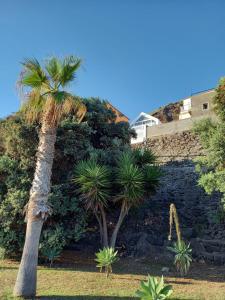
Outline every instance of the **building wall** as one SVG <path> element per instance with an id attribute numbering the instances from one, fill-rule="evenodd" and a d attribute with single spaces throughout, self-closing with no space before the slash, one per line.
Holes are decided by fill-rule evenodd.
<path id="1" fill-rule="evenodd" d="M 191 115 L 193 118 L 200 117 L 207 117 L 214 116 L 215 114 L 213 110 L 213 99 L 215 95 L 215 90 L 211 90 L 207 92 L 203 92 L 195 95 L 192 95 L 191 100 L 192 104 L 191 105 Z M 202 106 L 203 106 L 204 103 L 208 103 L 208 110 L 203 110 Z"/>
<path id="2" fill-rule="evenodd" d="M 211 113 L 200 116 L 202 115 L 197 116 L 187 119 L 169 122 L 170 123 L 163 123 L 156 126 L 148 127 L 147 128 L 147 139 L 150 138 L 165 135 L 169 135 L 182 132 L 185 131 L 191 130 L 196 122 L 207 117 L 209 117 L 213 120 L 217 120 L 216 116 L 214 113 Z"/>

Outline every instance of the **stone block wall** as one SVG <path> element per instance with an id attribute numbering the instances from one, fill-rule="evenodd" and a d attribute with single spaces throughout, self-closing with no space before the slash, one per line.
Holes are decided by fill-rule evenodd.
<path id="1" fill-rule="evenodd" d="M 123 236 L 122 240 L 126 241 L 127 247 L 134 255 L 141 256 L 148 255 L 148 251 L 152 246 L 157 247 L 162 247 L 163 252 L 166 248 L 167 238 L 169 230 L 169 206 L 171 202 L 175 204 L 179 215 L 182 232 L 184 239 L 192 242 L 193 252 L 194 256 L 199 258 L 217 263 L 225 263 L 225 223 L 218 219 L 218 212 L 221 196 L 218 192 L 208 196 L 203 189 L 198 184 L 198 175 L 195 170 L 195 165 L 192 158 L 204 155 L 204 151 L 198 138 L 190 130 L 169 135 L 154 137 L 141 144 L 135 145 L 135 147 L 147 147 L 151 149 L 157 157 L 163 171 L 163 175 L 156 193 L 152 196 L 138 212 L 136 216 L 130 215 L 124 228 Z M 210 247 L 216 243 L 217 247 Z"/>
<path id="2" fill-rule="evenodd" d="M 191 160 L 198 156 L 204 155 L 204 151 L 198 137 L 190 131 L 179 132 L 174 134 L 166 135 L 159 136 L 147 139 L 144 143 L 137 144 L 133 146 L 139 148 L 144 146 L 151 149 L 157 157 L 159 162 L 162 163 L 173 161 Z"/>

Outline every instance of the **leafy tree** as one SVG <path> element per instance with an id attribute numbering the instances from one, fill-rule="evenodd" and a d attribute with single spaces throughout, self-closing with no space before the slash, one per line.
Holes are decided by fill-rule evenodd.
<path id="1" fill-rule="evenodd" d="M 85 108 L 80 99 L 76 98 L 64 90 L 68 84 L 74 80 L 76 72 L 81 64 L 81 60 L 72 56 L 68 56 L 62 61 L 56 58 L 52 58 L 48 60 L 43 69 L 36 59 L 28 59 L 23 62 L 24 71 L 21 73 L 20 86 L 29 88 L 27 98 L 22 107 L 21 112 L 29 123 L 38 122 L 41 126 L 39 137 L 39 142 L 35 172 L 30 193 L 30 198 L 26 208 L 27 228 L 24 249 L 14 290 L 14 295 L 30 297 L 35 296 L 36 292 L 36 279 L 39 241 L 42 228 L 44 222 L 51 213 L 51 208 L 48 203 L 48 198 L 50 190 L 50 185 L 56 138 L 56 133 L 58 125 L 62 119 L 70 113 L 75 113 L 80 120 L 84 116 Z"/>
<path id="2" fill-rule="evenodd" d="M 216 122 L 210 119 L 206 119 L 199 122 L 195 124 L 194 131 L 200 138 L 201 143 L 205 150 L 206 156 L 199 157 L 196 161 L 196 169 L 199 174 L 199 185 L 203 187 L 208 194 L 210 194 L 215 191 L 222 193 L 221 208 L 223 211 L 225 208 L 225 78 L 222 78 L 219 83 L 218 87 L 216 89 L 216 94 L 214 100 L 214 105 L 215 111 L 218 116 L 218 121 Z"/>
<path id="3" fill-rule="evenodd" d="M 53 164 L 52 184 L 50 196 L 48 200 L 53 210 L 52 216 L 45 221 L 43 228 L 43 232 L 41 236 L 41 244 L 49 245 L 48 241 L 54 233 L 56 225 L 60 226 L 64 232 L 64 236 L 67 246 L 85 236 L 85 230 L 87 222 L 92 223 L 92 215 L 86 213 L 77 194 L 76 188 L 71 180 L 74 171 L 74 167 L 80 161 L 98 155 L 99 160 L 103 163 L 114 164 L 120 153 L 129 147 L 129 137 L 132 133 L 127 123 L 122 122 L 115 125 L 114 121 L 110 121 L 104 116 L 113 114 L 106 106 L 106 102 L 93 98 L 89 101 L 93 104 L 87 107 L 87 115 L 84 122 L 78 124 L 75 118 L 71 115 L 60 123 L 57 131 L 57 135 L 55 147 L 55 156 Z M 38 145 L 38 136 L 39 124 L 27 124 L 20 115 L 17 114 L 0 121 L 0 162 L 0 244 L 7 256 L 16 257 L 20 255 L 24 241 L 25 230 L 25 226 L 23 218 L 23 209 L 29 195 L 29 190 L 31 186 L 35 165 L 35 155 Z M 92 143 L 97 131 L 101 131 L 101 142 L 95 143 L 97 150 Z M 107 122 L 107 129 L 104 136 L 102 129 Z M 111 128 L 116 128 L 116 133 L 112 134 Z M 110 136 L 109 140 L 107 137 L 108 133 Z M 104 120 L 99 123 L 99 119 Z M 16 205 L 16 209 L 11 210 Z M 88 99 L 84 100 L 87 104 Z M 93 119 L 94 114 L 97 118 Z M 107 151 L 105 148 L 107 143 Z M 48 234 L 44 233 L 48 230 Z M 89 123 L 89 116 L 91 120 Z"/>
<path id="4" fill-rule="evenodd" d="M 120 203 L 120 214 L 116 225 L 113 231 L 110 242 L 110 247 L 114 249 L 119 230 L 125 217 L 128 213 L 131 207 L 137 206 L 152 193 L 158 184 L 161 173 L 156 164 L 154 155 L 148 149 L 132 150 L 121 153 L 117 160 L 116 166 L 103 165 L 97 161 L 98 157 L 96 156 L 94 161 L 93 159 L 82 162 L 78 165 L 75 171 L 75 182 L 80 186 L 79 191 L 81 196 L 95 215 L 99 224 L 101 239 L 103 242 L 104 247 L 108 247 L 108 236 L 106 216 L 106 209 L 110 211 L 110 205 L 115 202 Z"/>

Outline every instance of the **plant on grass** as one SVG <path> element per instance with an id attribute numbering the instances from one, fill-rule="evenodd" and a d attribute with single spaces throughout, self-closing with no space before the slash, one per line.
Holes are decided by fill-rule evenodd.
<path id="1" fill-rule="evenodd" d="M 191 257 L 192 249 L 190 248 L 190 244 L 186 244 L 182 239 L 179 243 L 178 241 L 173 244 L 173 247 L 168 247 L 169 250 L 175 254 L 174 263 L 176 267 L 178 272 L 183 276 L 187 274 L 190 267 L 190 265 L 192 261 L 192 255 Z"/>
<path id="2" fill-rule="evenodd" d="M 40 249 L 41 254 L 46 258 L 50 264 L 50 267 L 52 267 L 54 260 L 59 257 L 63 249 L 66 244 L 66 240 L 65 240 L 63 228 L 62 228 L 59 223 L 54 229 L 48 229 L 43 232 L 43 235 L 42 240 L 39 247 Z"/>
<path id="3" fill-rule="evenodd" d="M 172 294 L 173 290 L 171 285 L 165 285 L 163 275 L 159 281 L 158 281 L 156 277 L 154 277 L 148 276 L 147 281 L 141 281 L 141 285 L 140 289 L 136 292 L 136 296 L 139 297 L 140 297 L 141 300 L 162 300 L 166 299 Z"/>
<path id="4" fill-rule="evenodd" d="M 97 267 L 100 268 L 100 272 L 102 272 L 102 270 L 104 267 L 107 278 L 108 278 L 110 273 L 112 273 L 112 265 L 119 259 L 117 256 L 117 252 L 119 251 L 116 251 L 112 248 L 106 247 L 108 248 L 104 248 L 95 254 L 97 258 L 95 260 L 97 263 Z"/>
<path id="5" fill-rule="evenodd" d="M 175 224 L 177 239 L 178 240 L 174 243 L 172 247 L 167 247 L 168 249 L 169 250 L 175 254 L 174 261 L 174 263 L 178 272 L 183 276 L 187 274 L 189 270 L 192 259 L 191 252 L 192 254 L 192 249 L 190 248 L 190 244 L 186 245 L 186 244 L 182 239 L 178 216 L 176 208 L 173 202 L 170 206 L 170 222 L 169 220 L 170 230 L 168 240 L 172 240 L 172 229 L 174 222 Z"/>

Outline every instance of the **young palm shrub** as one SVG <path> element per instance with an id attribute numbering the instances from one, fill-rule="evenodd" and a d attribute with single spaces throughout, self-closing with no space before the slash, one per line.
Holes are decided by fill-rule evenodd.
<path id="1" fill-rule="evenodd" d="M 190 267 L 190 265 L 192 261 L 192 255 L 191 257 L 192 249 L 190 248 L 190 244 L 185 244 L 185 243 L 182 239 L 179 243 L 178 241 L 173 244 L 173 247 L 168 247 L 169 250 L 175 254 L 174 263 L 178 272 L 183 276 L 187 274 Z"/>
<path id="2" fill-rule="evenodd" d="M 131 207 L 139 206 L 142 202 L 153 193 L 159 183 L 159 179 L 161 175 L 161 172 L 159 168 L 156 164 L 156 160 L 155 157 L 150 150 L 146 149 L 135 149 L 135 150 L 128 152 L 122 154 L 118 161 L 118 166 L 116 172 L 116 182 L 118 186 L 119 190 L 118 194 L 115 198 L 115 201 L 121 203 L 121 208 L 119 218 L 117 223 L 114 229 L 111 239 L 110 246 L 114 248 L 116 244 L 117 237 L 119 230 L 126 215 L 128 214 Z"/>
<path id="3" fill-rule="evenodd" d="M 99 224 L 100 232 L 100 236 L 103 247 L 108 247 L 108 234 L 106 216 L 105 208 L 107 207 L 107 203 L 110 196 L 110 172 L 106 166 L 103 166 L 97 163 L 95 159 L 87 161 L 83 161 L 79 163 L 75 170 L 75 175 L 74 182 L 78 184 L 81 197 L 84 200 L 87 210 L 92 210 Z"/>
<path id="4" fill-rule="evenodd" d="M 140 297 L 141 300 L 163 300 L 168 298 L 172 293 L 173 292 L 172 287 L 171 285 L 165 285 L 164 281 L 163 276 L 161 278 L 159 282 L 156 277 L 154 277 L 148 276 L 148 278 L 146 282 L 142 281 L 141 284 L 140 291 L 139 289 L 136 293 L 136 296 Z"/>
<path id="5" fill-rule="evenodd" d="M 108 278 L 110 273 L 112 273 L 112 265 L 119 259 L 117 256 L 117 251 L 116 251 L 112 248 L 106 247 L 108 248 L 104 248 L 97 253 L 96 252 L 96 257 L 98 257 L 94 260 L 97 262 L 97 267 L 100 268 L 100 272 L 102 272 L 102 270 L 104 267 L 107 278 Z"/>
<path id="6" fill-rule="evenodd" d="M 41 232 L 43 224 L 46 219 L 51 213 L 51 208 L 48 204 L 48 200 L 51 184 L 51 177 L 55 148 L 56 135 L 58 125 L 63 118 L 69 114 L 74 114 L 78 121 L 82 119 L 86 111 L 86 108 L 79 98 L 72 95 L 65 90 L 66 86 L 72 82 L 75 78 L 76 72 L 79 68 L 81 64 L 81 60 L 73 56 L 69 56 L 62 60 L 55 58 L 48 59 L 44 67 L 35 59 L 28 59 L 24 61 L 19 85 L 26 88 L 25 98 L 21 109 L 21 113 L 28 123 L 37 123 L 40 125 L 39 144 L 36 157 L 37 157 L 35 173 L 30 192 L 30 197 L 26 207 L 26 214 L 27 226 L 25 242 L 21 261 L 14 290 L 14 296 L 34 297 L 36 293 L 37 266 L 39 242 Z"/>
<path id="7" fill-rule="evenodd" d="M 192 249 L 190 248 L 190 244 L 186 245 L 186 244 L 182 239 L 178 216 L 176 208 L 174 204 L 170 204 L 170 232 L 168 238 L 170 241 L 172 237 L 172 229 L 174 222 L 175 224 L 177 238 L 177 242 L 174 243 L 172 247 L 168 247 L 168 251 L 169 250 L 175 254 L 174 261 L 174 263 L 178 272 L 183 276 L 187 274 L 189 270 L 192 259 L 191 252 L 192 254 Z"/>
<path id="8" fill-rule="evenodd" d="M 123 152 L 118 159 L 116 168 L 104 166 L 97 163 L 97 158 L 82 162 L 78 166 L 75 171 L 75 175 L 74 182 L 78 184 L 81 197 L 86 204 L 87 208 L 91 209 L 98 220 L 101 236 L 103 235 L 103 246 L 105 247 L 109 246 L 114 249 L 116 244 L 117 236 L 120 228 L 125 217 L 133 206 L 137 206 L 147 198 L 155 189 L 159 182 L 159 177 L 162 175 L 159 169 L 155 164 L 155 159 L 150 150 L 144 149 L 146 150 L 136 150 Z M 120 202 L 120 214 L 111 236 L 110 243 L 108 243 L 108 235 L 105 208 L 110 205 L 110 200 L 116 202 Z"/>

